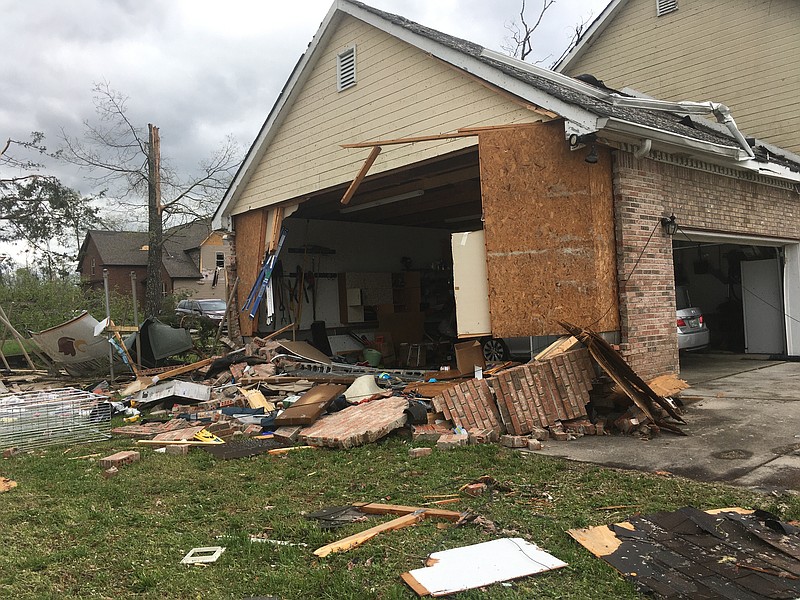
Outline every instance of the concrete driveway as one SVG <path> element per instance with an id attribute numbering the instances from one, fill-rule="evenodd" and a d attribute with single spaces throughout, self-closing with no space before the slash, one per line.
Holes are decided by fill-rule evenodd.
<path id="1" fill-rule="evenodd" d="M 570 442 L 547 442 L 542 453 L 573 460 L 644 471 L 665 471 L 701 481 L 718 481 L 765 490 L 800 490 L 800 363 L 756 360 L 739 356 L 720 356 L 717 361 L 706 355 L 698 355 L 682 366 L 682 376 L 693 385 L 680 395 L 686 404 L 684 411 L 686 438 L 665 432 L 649 441 L 627 436 L 586 436 Z"/>

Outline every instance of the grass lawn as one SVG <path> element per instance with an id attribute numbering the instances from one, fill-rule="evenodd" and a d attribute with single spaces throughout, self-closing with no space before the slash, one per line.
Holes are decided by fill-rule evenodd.
<path id="1" fill-rule="evenodd" d="M 384 442 L 346 451 L 298 451 L 285 456 L 218 461 L 200 449 L 180 458 L 143 449 L 141 461 L 121 468 L 117 477 L 105 481 L 97 461 L 68 458 L 93 453 L 108 454 L 134 446 L 128 439 L 42 451 L 0 461 L 0 475 L 17 480 L 19 487 L 0 495 L 0 528 L 4 546 L 0 556 L 0 598 L 165 598 L 206 600 L 270 595 L 284 599 L 396 599 L 417 597 L 400 579 L 401 572 L 421 567 L 428 553 L 502 537 L 503 533 L 485 534 L 477 526 L 443 527 L 435 520 L 378 536 L 357 549 L 318 560 L 313 549 L 379 523 L 382 516 L 326 533 L 302 515 L 322 507 L 364 501 L 417 505 L 430 501 L 424 496 L 456 493 L 460 486 L 484 474 L 511 484 L 515 492 L 467 498 L 442 508 L 457 510 L 472 509 L 570 563 L 566 569 L 461 594 L 457 598 L 558 598 L 562 599 L 637 598 L 634 589 L 601 560 L 592 556 L 565 533 L 568 528 L 616 522 L 636 512 L 648 513 L 691 505 L 702 509 L 731 506 L 757 507 L 777 512 L 784 520 L 800 518 L 800 500 L 759 495 L 742 489 L 675 478 L 600 468 L 536 455 L 518 453 L 494 445 L 466 447 L 413 460 L 408 458 L 409 441 L 394 437 Z M 228 549 L 214 565 L 186 567 L 179 562 L 192 547 L 222 545 Z M 248 541 L 250 534 L 309 546 L 283 546 Z M 605 509 L 620 504 L 629 508 Z"/>

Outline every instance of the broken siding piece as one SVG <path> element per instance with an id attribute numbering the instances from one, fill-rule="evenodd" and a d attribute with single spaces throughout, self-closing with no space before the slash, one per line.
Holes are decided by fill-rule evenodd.
<path id="1" fill-rule="evenodd" d="M 431 554 L 427 562 L 431 566 L 413 570 L 402 575 L 403 580 L 419 595 L 441 596 L 535 574 L 567 566 L 567 564 L 543 550 L 536 545 L 521 538 L 503 538 L 486 542 Z"/>

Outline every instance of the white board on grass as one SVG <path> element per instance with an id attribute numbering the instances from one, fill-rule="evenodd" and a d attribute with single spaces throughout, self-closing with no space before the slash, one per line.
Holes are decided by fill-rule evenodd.
<path id="1" fill-rule="evenodd" d="M 404 575 L 404 579 L 419 593 L 426 592 L 433 596 L 440 596 L 539 573 L 567 566 L 568 565 L 535 545 L 521 538 L 502 538 L 496 540 L 434 553 L 429 556 L 429 567 L 413 570 Z"/>

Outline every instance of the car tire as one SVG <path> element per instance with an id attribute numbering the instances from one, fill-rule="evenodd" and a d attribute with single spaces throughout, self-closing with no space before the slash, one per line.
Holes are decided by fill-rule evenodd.
<path id="1" fill-rule="evenodd" d="M 505 342 L 499 338 L 485 338 L 481 340 L 481 345 L 484 358 L 487 362 L 495 362 L 508 360 L 509 356 L 509 351 Z"/>

